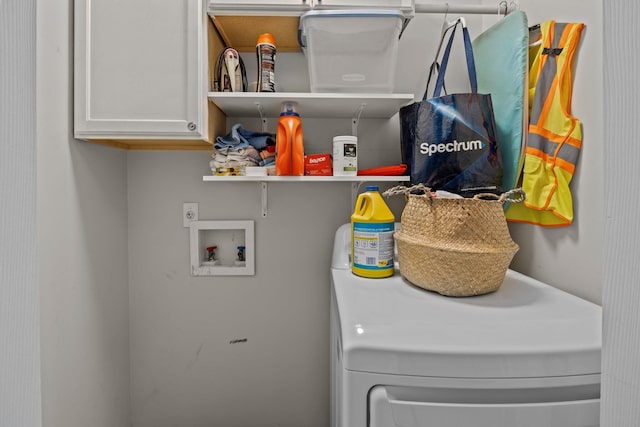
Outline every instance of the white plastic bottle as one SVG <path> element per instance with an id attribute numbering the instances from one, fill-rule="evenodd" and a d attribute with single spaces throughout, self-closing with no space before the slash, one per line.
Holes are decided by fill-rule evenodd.
<path id="1" fill-rule="evenodd" d="M 333 139 L 333 176 L 353 176 L 357 175 L 357 136 L 335 136 Z"/>

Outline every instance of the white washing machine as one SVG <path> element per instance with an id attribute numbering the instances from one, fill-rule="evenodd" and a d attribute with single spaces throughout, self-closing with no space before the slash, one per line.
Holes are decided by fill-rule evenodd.
<path id="1" fill-rule="evenodd" d="M 501 288 L 496 293 L 466 298 L 445 297 L 411 285 L 396 271 L 394 277 L 383 279 L 368 279 L 355 276 L 350 269 L 350 225 L 346 224 L 337 229 L 331 271 L 332 288 L 331 315 L 331 422 L 333 427 L 414 427 L 590 427 L 599 425 L 601 339 L 601 307 L 510 270 Z"/>

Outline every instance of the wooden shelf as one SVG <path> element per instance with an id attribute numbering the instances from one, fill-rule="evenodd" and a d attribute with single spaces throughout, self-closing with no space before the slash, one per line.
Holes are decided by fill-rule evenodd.
<path id="1" fill-rule="evenodd" d="M 259 34 L 267 32 L 273 34 L 276 44 L 278 52 L 297 52 L 301 51 L 298 41 L 298 35 L 299 16 L 253 16 L 241 15 L 240 16 L 210 15 L 211 20 L 227 46 L 231 46 L 241 52 L 255 52 L 257 39 Z M 301 12 L 296 12 L 297 15 Z"/>
<path id="2" fill-rule="evenodd" d="M 305 3 L 301 1 L 281 4 L 238 3 L 231 0 L 226 2 L 209 3 L 207 11 L 214 25 L 224 40 L 226 45 L 243 52 L 255 52 L 255 45 L 259 34 L 266 32 L 272 33 L 275 39 L 278 52 L 293 52 L 300 51 L 298 40 L 299 17 L 312 9 L 310 0 Z M 405 26 L 414 14 L 414 7 L 411 1 L 407 1 L 402 4 L 390 5 L 378 0 L 373 0 L 364 8 L 371 9 L 401 11 L 405 17 Z M 325 6 L 320 3 L 314 5 L 312 10 L 319 10 L 354 9 L 353 3 L 341 5 L 334 2 L 330 5 Z"/>
<path id="3" fill-rule="evenodd" d="M 209 99 L 228 116 L 235 117 L 260 117 L 260 108 L 265 117 L 278 117 L 281 111 L 283 102 L 296 102 L 297 110 L 301 117 L 326 118 L 343 118 L 357 116 L 362 106 L 362 113 L 360 118 L 389 118 L 395 115 L 401 107 L 414 101 L 414 94 L 376 94 L 354 93 L 306 93 L 282 92 L 272 93 L 240 92 L 209 92 Z"/>

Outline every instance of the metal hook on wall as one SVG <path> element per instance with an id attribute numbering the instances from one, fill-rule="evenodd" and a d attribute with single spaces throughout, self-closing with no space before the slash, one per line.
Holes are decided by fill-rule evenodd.
<path id="1" fill-rule="evenodd" d="M 357 112 L 355 112 L 353 117 L 352 120 L 352 136 L 356 136 L 357 138 L 357 130 L 360 117 L 363 111 L 367 104 L 366 103 L 362 103 L 359 108 Z"/>
<path id="2" fill-rule="evenodd" d="M 254 102 L 258 110 L 261 120 L 261 128 L 262 132 L 267 132 L 267 119 L 266 119 L 262 105 L 258 102 Z"/>
<path id="3" fill-rule="evenodd" d="M 509 6 L 506 0 L 502 0 L 498 5 L 498 16 L 502 15 L 505 17 L 506 17 L 509 7 Z"/>

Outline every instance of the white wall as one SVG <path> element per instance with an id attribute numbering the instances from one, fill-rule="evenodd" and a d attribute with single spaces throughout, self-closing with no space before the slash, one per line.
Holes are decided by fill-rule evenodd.
<path id="1" fill-rule="evenodd" d="M 36 136 L 34 124 L 36 117 L 35 69 L 36 13 L 35 0 L 0 1 L 0 126 L 0 349 L 0 427 L 22 426 L 27 427 L 37 427 L 41 425 L 38 283 L 37 278 L 36 205 Z"/>
<path id="2" fill-rule="evenodd" d="M 128 158 L 129 196 L 132 391 L 133 425 L 158 427 L 178 425 L 201 426 L 301 425 L 326 426 L 328 417 L 328 345 L 329 263 L 332 245 L 331 233 L 348 218 L 349 183 L 329 183 L 308 187 L 287 183 L 269 185 L 269 215 L 262 219 L 260 211 L 260 187 L 258 183 L 203 183 L 202 176 L 208 173 L 209 152 L 130 152 Z M 255 221 L 256 243 L 256 275 L 252 277 L 190 277 L 188 229 L 182 227 L 182 202 L 198 202 L 200 219 L 247 219 Z M 247 339 L 244 343 L 230 344 L 235 339 Z"/>
<path id="3" fill-rule="evenodd" d="M 231 426 L 269 425 L 323 427 L 329 424 L 329 267 L 335 229 L 351 220 L 351 183 L 268 183 L 268 218 L 261 218 L 259 183 L 204 183 L 201 176 L 209 174 L 210 153 L 160 152 L 132 152 L 128 154 L 131 356 L 133 425 L 137 427 L 200 426 L 218 425 Z M 254 219 L 256 236 L 256 275 L 252 277 L 190 277 L 188 230 L 181 225 L 182 202 L 198 202 L 200 219 Z M 428 64 L 432 61 L 439 38 L 442 17 L 421 15 L 412 22 L 401 40 L 396 92 L 423 92 Z M 362 168 L 401 162 L 397 116 L 389 120 L 362 120 L 359 129 L 359 161 Z M 351 118 L 325 120 L 302 117 L 306 152 L 331 152 L 331 137 L 351 132 Z M 289 91 L 308 90 L 306 59 L 300 54 L 279 54 L 276 71 L 279 82 Z M 229 118 L 229 125 L 238 122 L 251 129 L 260 129 L 259 119 Z M 255 72 L 254 56 L 248 53 L 245 57 L 250 81 Z M 391 202 L 398 216 L 404 202 L 400 196 Z M 269 129 L 274 132 L 277 118 L 268 118 Z M 470 17 L 470 25 L 480 26 L 480 17 Z M 246 338 L 246 343 L 230 344 L 230 340 Z"/>
<path id="4" fill-rule="evenodd" d="M 45 427 L 113 427 L 130 425 L 128 292 L 126 152 L 72 140 L 72 0 L 38 1 L 37 73 L 37 175 L 38 266 L 41 314 L 42 422 Z"/>
<path id="5" fill-rule="evenodd" d="M 638 164 L 640 153 L 636 139 L 640 131 L 638 100 L 640 96 L 640 87 L 637 81 L 637 72 L 640 56 L 638 51 L 640 6 L 635 0 L 627 0 L 622 2 L 604 2 L 604 24 L 606 30 L 604 64 L 605 83 L 604 112 L 606 142 L 604 183 L 606 190 L 604 201 L 605 210 L 604 267 L 603 371 L 602 388 L 603 397 L 601 418 L 603 427 L 640 425 L 640 317 L 638 306 L 640 299 L 640 273 L 638 261 L 640 257 L 638 211 L 640 206 L 636 184 L 640 179 Z"/>
<path id="6" fill-rule="evenodd" d="M 583 123 L 583 145 L 571 186 L 574 203 L 574 222 L 570 227 L 547 228 L 526 224 L 509 224 L 513 239 L 521 246 L 512 264 L 512 268 L 574 294 L 597 303 L 601 303 L 602 283 L 603 201 L 604 148 L 603 139 L 603 41 L 602 0 L 574 0 L 568 1 L 546 0 L 519 0 L 520 8 L 526 12 L 530 26 L 551 19 L 560 22 L 582 22 L 586 25 L 575 61 L 572 113 Z"/>

